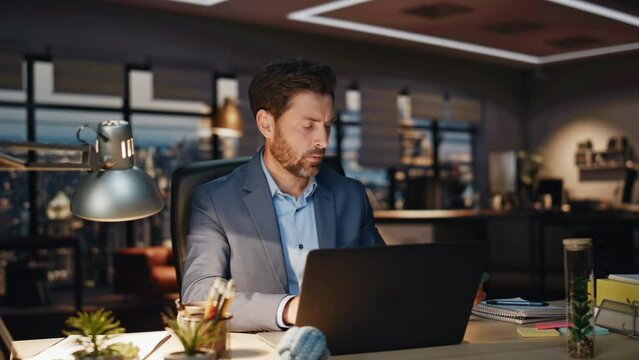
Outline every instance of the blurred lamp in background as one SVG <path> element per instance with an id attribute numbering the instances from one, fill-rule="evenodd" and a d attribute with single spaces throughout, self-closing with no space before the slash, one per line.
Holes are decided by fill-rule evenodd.
<path id="1" fill-rule="evenodd" d="M 0 153 L 0 171 L 86 171 L 90 173 L 81 181 L 71 199 L 71 212 L 77 217 L 93 221 L 112 222 L 136 220 L 150 216 L 161 211 L 164 205 L 159 190 L 153 180 L 145 172 L 134 165 L 134 144 L 130 124 L 123 120 L 105 120 L 99 124 L 95 146 L 82 141 L 79 136 L 83 126 L 78 130 L 77 137 L 85 145 L 67 145 L 41 144 L 30 142 L 0 142 L 0 148 L 7 147 L 32 151 L 73 151 L 82 153 L 82 163 L 43 163 L 31 162 Z"/>
<path id="2" fill-rule="evenodd" d="M 213 130 L 214 134 L 221 136 L 237 137 L 238 138 L 242 136 L 244 130 L 243 125 L 242 117 L 238 108 L 236 99 L 227 96 L 222 107 L 218 112 L 214 122 L 214 128 Z"/>

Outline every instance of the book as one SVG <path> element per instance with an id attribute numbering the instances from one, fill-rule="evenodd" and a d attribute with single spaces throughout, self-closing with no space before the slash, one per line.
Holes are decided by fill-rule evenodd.
<path id="1" fill-rule="evenodd" d="M 639 285 L 631 282 L 621 281 L 610 279 L 596 279 L 597 288 L 596 297 L 597 295 L 596 305 L 600 307 L 601 302 L 606 299 L 624 303 L 630 303 L 633 301 L 639 301 Z"/>
<path id="2" fill-rule="evenodd" d="M 482 301 L 481 303 L 473 307 L 472 312 L 475 315 L 486 318 L 514 323 L 519 324 L 523 324 L 564 318 L 565 314 L 565 309 L 561 307 L 551 305 L 545 306 L 523 306 L 501 305 L 489 305 L 486 301 Z M 497 300 L 520 301 L 526 301 L 521 298 L 513 298 L 509 299 L 499 299 Z"/>
<path id="3" fill-rule="evenodd" d="M 625 282 L 639 285 L 639 274 L 610 274 L 607 279 Z"/>

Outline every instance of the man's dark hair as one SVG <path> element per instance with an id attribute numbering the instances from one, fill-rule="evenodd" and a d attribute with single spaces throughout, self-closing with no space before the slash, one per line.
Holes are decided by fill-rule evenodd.
<path id="1" fill-rule="evenodd" d="M 249 96 L 251 108 L 254 115 L 261 109 L 268 111 L 277 119 L 289 108 L 291 98 L 301 91 L 305 90 L 324 95 L 330 95 L 333 100 L 336 83 L 336 77 L 333 71 L 329 66 L 303 58 L 285 58 L 267 65 L 266 69 L 255 76 L 249 87 Z"/>

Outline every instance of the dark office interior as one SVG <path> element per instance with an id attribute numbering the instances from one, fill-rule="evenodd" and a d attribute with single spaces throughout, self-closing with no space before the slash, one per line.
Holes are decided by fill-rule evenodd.
<path id="1" fill-rule="evenodd" d="M 324 3 L 318 0 L 284 1 L 231 0 L 207 7 L 167 0 L 9 0 L 0 2 L 0 142 L 30 142 L 72 145 L 93 141 L 95 134 L 88 128 L 75 135 L 83 123 L 91 127 L 106 119 L 129 120 L 135 139 L 135 161 L 158 185 L 166 207 L 154 216 L 137 221 L 101 223 L 79 219 L 70 213 L 70 199 L 83 173 L 75 171 L 19 171 L 0 168 L 0 314 L 16 340 L 58 337 L 65 319 L 79 309 L 111 308 L 129 332 L 163 329 L 159 314 L 179 297 L 171 246 L 170 198 L 172 173 L 178 168 L 197 161 L 251 156 L 262 142 L 249 107 L 247 89 L 253 75 L 270 62 L 283 57 L 301 56 L 331 64 L 338 78 L 335 106 L 337 116 L 327 153 L 339 161 L 347 175 L 364 183 L 378 227 L 387 244 L 480 240 L 491 243 L 485 289 L 489 297 L 525 297 L 533 299 L 560 299 L 564 298 L 563 238 L 593 238 L 595 276 L 639 272 L 639 194 L 635 158 L 639 142 L 639 27 L 554 3 L 537 1 L 377 1 L 331 11 L 325 17 L 418 34 L 414 41 L 290 19 L 286 15 Z M 79 155 L 69 150 L 30 151 L 0 146 L 0 154 L 47 163 L 78 161 Z M 241 135 L 220 127 L 216 117 L 228 98 L 236 99 L 244 122 Z M 602 0 L 590 2 L 639 17 L 639 5 L 632 1 Z M 452 40 L 441 47 L 428 42 L 428 36 Z M 465 49 L 464 44 L 477 45 L 480 50 Z"/>

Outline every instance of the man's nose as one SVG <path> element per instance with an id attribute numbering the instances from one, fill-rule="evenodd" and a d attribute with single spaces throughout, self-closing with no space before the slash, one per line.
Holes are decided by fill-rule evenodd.
<path id="1" fill-rule="evenodd" d="M 315 149 L 316 148 L 323 149 L 327 148 L 328 144 L 329 135 L 330 129 L 323 126 L 316 133 L 314 144 Z"/>

